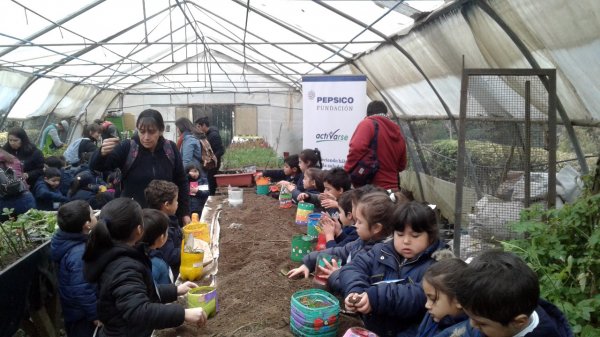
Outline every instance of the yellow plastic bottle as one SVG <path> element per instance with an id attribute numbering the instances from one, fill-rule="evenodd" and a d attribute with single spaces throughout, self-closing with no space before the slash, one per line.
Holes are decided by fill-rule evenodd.
<path id="1" fill-rule="evenodd" d="M 183 227 L 184 238 L 188 236 L 188 234 L 193 233 L 194 238 L 202 240 L 210 244 L 210 233 L 209 224 L 202 222 L 200 222 L 198 213 L 192 213 L 192 217 L 191 222 L 187 225 Z"/>
<path id="2" fill-rule="evenodd" d="M 183 280 L 195 281 L 201 278 L 203 271 L 204 250 L 194 248 L 194 236 L 190 233 L 189 235 L 185 236 L 182 245 L 181 256 L 180 275 Z"/>

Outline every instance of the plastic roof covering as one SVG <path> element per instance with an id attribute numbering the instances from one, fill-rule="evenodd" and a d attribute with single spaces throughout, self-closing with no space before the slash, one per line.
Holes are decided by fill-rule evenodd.
<path id="1" fill-rule="evenodd" d="M 44 1 L 5 1 L 0 19 L 0 116 L 10 110 L 9 118 L 43 115 L 51 111 L 57 114 L 79 113 L 98 114 L 121 92 L 127 97 L 144 94 L 143 104 L 162 101 L 150 95 L 168 95 L 170 104 L 204 104 L 230 102 L 251 102 L 258 97 L 267 103 L 273 94 L 298 96 L 301 89 L 300 78 L 305 74 L 367 74 L 368 94 L 371 99 L 385 99 L 396 114 L 402 119 L 445 118 L 458 116 L 462 64 L 470 68 L 557 68 L 559 108 L 576 125 L 596 125 L 600 120 L 600 68 L 596 59 L 600 52 L 600 1 L 531 0 L 429 1 L 319 1 L 243 0 L 220 1 L 144 0 L 128 1 L 108 0 L 77 2 L 79 9 L 65 0 Z M 77 88 L 69 83 L 93 86 L 98 90 Z"/>

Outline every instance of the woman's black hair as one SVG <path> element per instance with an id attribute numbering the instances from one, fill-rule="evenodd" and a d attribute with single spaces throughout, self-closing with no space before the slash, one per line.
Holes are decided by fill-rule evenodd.
<path id="1" fill-rule="evenodd" d="M 163 132 L 165 128 L 164 122 L 161 113 L 156 110 L 152 109 L 146 109 L 140 113 L 136 122 L 136 127 L 139 129 L 143 127 L 155 127 L 161 132 Z"/>
<path id="2" fill-rule="evenodd" d="M 84 138 L 88 138 L 90 137 L 92 132 L 97 132 L 101 133 L 102 131 L 102 126 L 96 123 L 90 123 L 92 124 L 85 125 L 83 129 L 82 136 Z"/>
<path id="3" fill-rule="evenodd" d="M 184 117 L 178 118 L 175 123 L 176 127 L 182 133 L 187 131 L 191 133 L 195 133 L 196 129 L 192 122 L 187 118 Z"/>
<path id="4" fill-rule="evenodd" d="M 10 152 L 14 151 L 10 146 L 8 140 L 8 136 L 12 135 L 13 136 L 19 138 L 21 141 L 21 148 L 24 153 L 32 153 L 36 147 L 31 142 L 26 132 L 23 128 L 19 127 L 12 127 L 8 132 L 7 137 L 7 141 L 3 147 L 6 151 Z"/>
<path id="5" fill-rule="evenodd" d="M 415 201 L 411 201 L 398 208 L 394 213 L 394 230 L 400 232 L 404 232 L 406 224 L 411 226 L 413 232 L 421 233 L 425 231 L 428 235 L 430 244 L 438 240 L 439 236 L 439 232 L 435 212 L 428 206 Z"/>
<path id="6" fill-rule="evenodd" d="M 114 245 L 114 242 L 127 242 L 139 225 L 143 225 L 143 216 L 141 207 L 137 202 L 129 198 L 116 198 L 106 204 L 102 209 L 96 227 L 91 231 L 83 256 L 83 261 L 92 261 L 98 258 L 101 254 Z"/>
<path id="7" fill-rule="evenodd" d="M 72 233 L 81 233 L 83 227 L 87 221 L 91 221 L 90 211 L 90 207 L 89 203 L 83 200 L 75 200 L 64 204 L 57 210 L 57 222 L 60 229 L 65 232 Z"/>
<path id="8" fill-rule="evenodd" d="M 143 213 L 144 233 L 140 241 L 145 243 L 149 246 L 153 245 L 158 238 L 166 233 L 168 229 L 169 225 L 169 219 L 167 215 L 159 210 L 146 208 L 148 209 L 143 209 Z"/>
<path id="9" fill-rule="evenodd" d="M 307 162 L 310 163 L 309 167 L 313 167 L 322 168 L 322 162 L 321 153 L 318 148 L 314 148 L 316 149 L 305 149 L 300 152 L 299 159 L 303 161 L 303 162 Z"/>

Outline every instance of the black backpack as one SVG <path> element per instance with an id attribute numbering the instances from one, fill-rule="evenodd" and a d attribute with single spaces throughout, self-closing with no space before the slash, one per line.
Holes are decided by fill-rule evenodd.
<path id="1" fill-rule="evenodd" d="M 23 192 L 28 190 L 22 178 L 16 178 L 12 168 L 0 168 L 0 197 L 7 197 L 20 195 Z"/>

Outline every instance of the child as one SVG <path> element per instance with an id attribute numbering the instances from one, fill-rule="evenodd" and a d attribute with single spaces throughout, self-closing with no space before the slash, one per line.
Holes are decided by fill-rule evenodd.
<path id="1" fill-rule="evenodd" d="M 325 216 L 321 218 L 321 225 L 326 238 L 326 247 L 328 248 L 345 246 L 344 245 L 357 239 L 358 235 L 354 225 L 355 219 L 352 213 L 352 195 L 355 191 L 353 190 L 343 192 L 338 199 L 338 219 Z"/>
<path id="2" fill-rule="evenodd" d="M 76 174 L 76 169 L 72 169 L 71 167 L 65 168 L 65 161 L 59 157 L 55 156 L 50 156 L 45 158 L 45 167 L 53 167 L 59 169 L 61 172 L 61 178 L 59 188 L 60 192 L 64 195 L 67 195 L 71 184 Z"/>
<path id="3" fill-rule="evenodd" d="M 208 183 L 208 179 L 201 175 L 201 171 L 199 167 L 195 164 L 188 164 L 185 169 L 187 173 L 188 180 L 190 184 L 190 213 L 198 213 L 199 216 L 201 216 L 205 204 L 209 196 Z M 206 189 L 202 190 L 200 187 L 205 185 Z"/>
<path id="4" fill-rule="evenodd" d="M 439 251 L 434 254 L 434 258 L 439 262 L 432 264 L 423 276 L 422 285 L 423 290 L 427 299 L 425 307 L 428 311 L 419 327 L 417 337 L 425 337 L 460 336 L 462 331 L 465 331 L 465 324 L 468 319 L 461 306 L 458 302 L 454 290 L 459 274 L 467 265 L 465 262 L 455 257 L 439 259 L 436 255 L 445 251 Z M 447 251 L 452 256 L 451 252 Z"/>
<path id="5" fill-rule="evenodd" d="M 169 218 L 169 224 L 167 241 L 160 249 L 165 261 L 170 267 L 172 271 L 175 280 L 179 273 L 181 258 L 181 249 L 183 234 L 177 218 L 175 214 L 178 207 L 178 187 L 174 183 L 162 180 L 152 180 L 144 191 L 146 200 L 148 207 L 158 210 L 166 214 Z"/>
<path id="6" fill-rule="evenodd" d="M 152 276 L 156 284 L 169 284 L 173 282 L 172 272 L 162 256 L 162 252 L 159 250 L 166 242 L 168 237 L 169 219 L 167 215 L 158 210 L 152 209 L 144 209 L 143 214 L 144 232 L 141 241 L 149 246 L 148 257 L 149 255 L 152 265 Z"/>
<path id="7" fill-rule="evenodd" d="M 87 202 L 79 200 L 66 203 L 59 208 L 57 214 L 57 221 L 59 228 L 52 238 L 51 243 L 51 250 L 52 260 L 58 265 L 58 272 L 59 292 L 67 336 L 93 336 L 96 327 L 99 323 L 96 308 L 97 291 L 95 286 L 85 281 L 83 273 L 83 263 L 82 258 L 89 233 L 96 226 L 96 218 L 91 208 Z"/>
<path id="8" fill-rule="evenodd" d="M 295 154 L 284 158 L 283 170 L 266 170 L 256 176 L 261 176 L 270 178 L 274 182 L 285 181 L 293 183 L 299 186 L 302 176 L 299 164 L 299 156 Z"/>
<path id="9" fill-rule="evenodd" d="M 112 194 L 106 192 L 106 186 L 97 183 L 97 178 L 88 170 L 84 170 L 77 174 L 73 180 L 71 186 L 67 195 L 71 201 L 76 200 L 83 200 L 88 202 L 92 208 L 97 210 L 100 209 L 113 198 Z"/>
<path id="10" fill-rule="evenodd" d="M 538 278 L 534 271 L 520 258 L 512 253 L 495 250 L 488 250 L 475 257 L 472 261 L 458 276 L 458 281 L 455 288 L 457 298 L 469 318 L 469 327 L 473 327 L 479 331 L 469 331 L 471 336 L 506 337 L 518 336 L 529 337 L 572 337 L 573 333 L 565 317 L 556 306 L 539 298 L 540 294 Z"/>
<path id="11" fill-rule="evenodd" d="M 60 192 L 59 188 L 61 177 L 61 171 L 58 169 L 49 167 L 44 170 L 44 175 L 38 179 L 34 187 L 33 192 L 36 202 L 37 208 L 41 210 L 55 210 L 59 208 L 60 204 L 70 200 Z"/>
<path id="12" fill-rule="evenodd" d="M 177 303 L 167 305 L 161 304 L 175 301 L 178 295 L 183 295 L 196 286 L 193 282 L 186 282 L 178 286 L 172 285 L 155 285 L 152 278 L 150 261 L 144 250 L 144 245 L 136 245 L 143 233 L 143 214 L 140 205 L 134 200 L 127 198 L 116 198 L 103 207 L 97 225 L 91 233 L 83 255 L 85 279 L 89 282 L 98 284 L 98 303 L 97 307 L 98 317 L 102 324 L 100 336 L 126 336 L 149 337 L 154 329 L 161 329 L 178 326 L 185 322 L 200 326 L 206 323 L 206 314 L 201 308 L 185 309 Z"/>
<path id="13" fill-rule="evenodd" d="M 319 211 L 320 207 L 320 202 L 318 198 L 319 194 L 324 191 L 324 186 L 323 182 L 324 176 L 326 171 L 322 170 L 318 168 L 308 168 L 303 175 L 302 184 L 304 188 L 304 192 L 300 192 L 297 188 L 292 191 L 292 196 L 295 200 L 308 202 L 314 204 L 316 208 L 315 212 Z"/>
<path id="14" fill-rule="evenodd" d="M 346 310 L 360 312 L 367 328 L 382 337 L 393 336 L 415 336 L 418 326 L 425 312 L 426 297 L 420 285 L 424 272 L 433 261 L 431 256 L 434 251 L 444 248 L 445 244 L 439 241 L 435 214 L 429 207 L 416 202 L 410 202 L 396 209 L 393 214 L 394 230 L 393 240 L 375 245 L 369 252 L 357 256 L 340 271 L 341 285 L 344 289 Z M 357 231 L 360 219 L 357 216 Z"/>
<path id="15" fill-rule="evenodd" d="M 321 152 L 317 149 L 305 149 L 300 152 L 299 158 L 299 166 L 301 173 L 295 183 L 284 181 L 279 181 L 280 188 L 287 187 L 288 191 L 293 192 L 296 188 L 300 192 L 304 192 L 305 189 L 303 185 L 303 176 L 307 169 L 313 167 L 322 169 Z"/>
<path id="16" fill-rule="evenodd" d="M 381 242 L 391 234 L 394 228 L 392 215 L 396 205 L 386 193 L 374 193 L 363 196 L 359 203 L 356 212 L 356 229 L 359 239 L 348 243 L 344 246 L 325 249 L 326 250 L 312 252 L 303 258 L 303 265 L 288 272 L 288 277 L 293 278 L 301 274 L 307 279 L 309 272 L 315 269 L 317 262 L 317 258 L 320 253 L 327 253 L 337 257 L 337 261 L 333 261 L 333 265 L 326 264 L 326 269 L 319 270 L 325 274 L 324 278 L 328 279 L 328 285 L 332 292 L 337 292 L 341 291 L 341 286 L 339 282 L 339 266 L 347 264 L 359 255 L 370 250 L 375 244 Z"/>
<path id="17" fill-rule="evenodd" d="M 350 190 L 351 184 L 350 176 L 340 167 L 336 167 L 326 172 L 324 179 L 324 193 L 319 194 L 319 200 L 321 201 L 321 205 L 326 211 L 330 215 L 334 217 L 338 217 L 338 205 L 337 200 L 343 192 Z"/>

